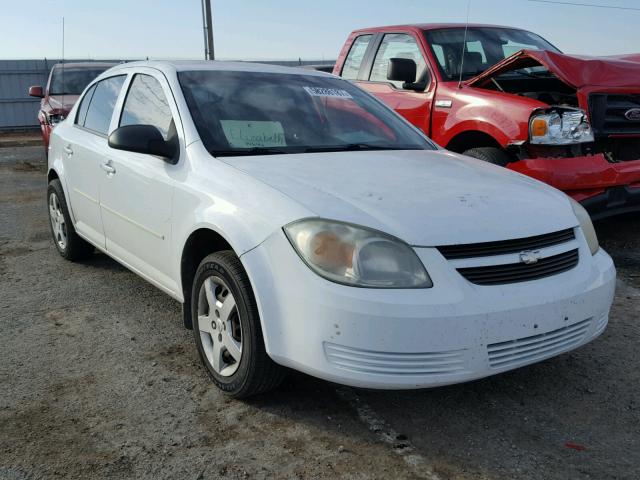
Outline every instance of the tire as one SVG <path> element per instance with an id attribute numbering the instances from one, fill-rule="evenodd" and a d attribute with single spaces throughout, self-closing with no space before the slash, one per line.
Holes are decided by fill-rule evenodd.
<path id="1" fill-rule="evenodd" d="M 47 205 L 49 216 L 49 224 L 54 244 L 59 254 L 68 261 L 76 261 L 87 258 L 92 255 L 94 251 L 94 247 L 79 236 L 76 232 L 69 214 L 66 200 L 62 186 L 58 179 L 54 179 L 49 183 L 47 191 Z"/>
<path id="2" fill-rule="evenodd" d="M 201 360 L 214 384 L 227 395 L 236 398 L 244 398 L 269 391 L 277 387 L 285 377 L 285 369 L 274 362 L 266 353 L 259 315 L 253 291 L 247 275 L 238 257 L 231 251 L 221 251 L 205 257 L 200 264 L 195 275 L 191 296 L 192 318 L 195 343 Z"/>
<path id="3" fill-rule="evenodd" d="M 504 167 L 511 162 L 511 159 L 505 151 L 499 148 L 493 147 L 479 147 L 470 149 L 464 152 L 463 155 L 486 161 L 493 164 Z"/>

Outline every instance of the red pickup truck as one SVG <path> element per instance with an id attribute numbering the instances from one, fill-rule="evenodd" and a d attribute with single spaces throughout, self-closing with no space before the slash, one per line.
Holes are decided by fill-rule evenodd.
<path id="1" fill-rule="evenodd" d="M 550 43 L 534 33 L 514 28 L 483 25 L 437 24 L 422 24 L 368 28 L 351 32 L 339 56 L 332 73 L 351 80 L 380 99 L 445 148 L 494 163 L 534 177 L 564 191 L 583 204 L 595 219 L 640 209 L 640 55 L 609 57 L 581 57 L 565 55 Z"/>

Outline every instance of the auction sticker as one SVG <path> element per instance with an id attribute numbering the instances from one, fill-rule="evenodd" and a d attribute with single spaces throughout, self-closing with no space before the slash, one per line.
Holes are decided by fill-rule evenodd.
<path id="1" fill-rule="evenodd" d="M 344 98 L 349 99 L 353 98 L 347 91 L 340 89 L 329 88 L 319 87 L 309 87 L 305 86 L 304 89 L 309 95 L 317 97 L 323 97 Z"/>

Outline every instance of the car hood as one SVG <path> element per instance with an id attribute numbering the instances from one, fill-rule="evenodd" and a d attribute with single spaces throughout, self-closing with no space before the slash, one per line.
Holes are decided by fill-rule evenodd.
<path id="1" fill-rule="evenodd" d="M 430 246 L 503 240 L 543 234 L 575 226 L 577 221 L 567 198 L 564 194 L 530 178 L 487 163 L 441 150 L 433 151 L 378 151 L 300 154 L 222 158 L 220 159 L 283 193 L 318 216 L 366 226 L 387 232 L 415 246 Z"/>
<path id="2" fill-rule="evenodd" d="M 580 89 L 586 86 L 615 87 L 638 87 L 640 83 L 640 54 L 602 57 L 572 56 L 551 51 L 521 50 L 466 82 L 469 86 L 485 86 L 493 78 L 509 71 L 538 66 L 544 66 L 561 80 L 571 86 Z"/>
<path id="3" fill-rule="evenodd" d="M 75 104 L 79 97 L 79 95 L 53 95 L 48 97 L 48 103 L 52 110 L 59 111 L 57 112 L 68 114 Z"/>

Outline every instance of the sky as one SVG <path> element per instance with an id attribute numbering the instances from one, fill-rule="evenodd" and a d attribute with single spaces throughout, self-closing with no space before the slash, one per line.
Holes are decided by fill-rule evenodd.
<path id="1" fill-rule="evenodd" d="M 406 23 L 465 22 L 467 14 L 467 5 L 470 1 L 469 21 L 476 23 L 488 23 L 525 28 L 541 35 L 566 53 L 593 55 L 608 55 L 624 53 L 640 53 L 640 11 L 550 4 L 529 0 L 316 0 L 312 2 L 297 0 L 212 0 L 216 59 L 263 60 L 274 59 L 333 60 L 350 31 L 363 27 Z M 35 2 L 8 0 L 0 0 L 0 33 L 0 59 L 33 58 L 60 58 L 62 49 L 62 17 L 65 17 L 65 59 L 200 59 L 204 54 L 200 0 L 112 0 L 99 2 L 90 0 L 39 0 Z M 576 3 L 592 3 L 640 9 L 640 0 L 572 0 Z"/>

